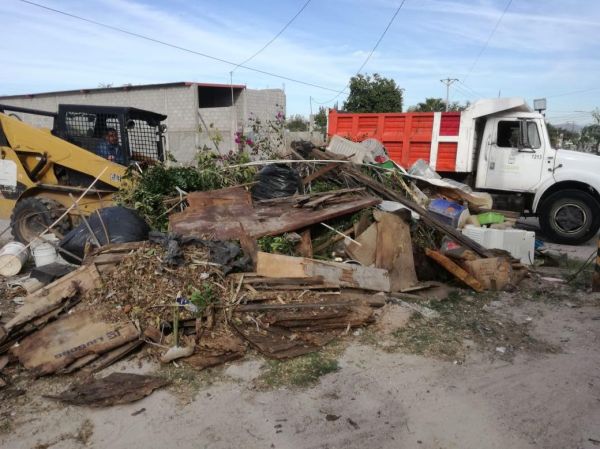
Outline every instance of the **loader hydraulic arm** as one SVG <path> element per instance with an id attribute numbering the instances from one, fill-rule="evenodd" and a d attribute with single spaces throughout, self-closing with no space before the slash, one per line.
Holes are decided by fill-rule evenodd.
<path id="1" fill-rule="evenodd" d="M 105 184 L 118 189 L 121 184 L 121 180 L 126 171 L 126 167 L 107 160 L 87 150 L 53 135 L 46 130 L 39 129 L 7 115 L 0 113 L 0 125 L 10 148 L 22 159 L 36 160 L 34 166 L 26 168 L 27 174 L 32 182 L 37 182 L 39 176 L 44 174 L 53 164 L 58 165 L 95 178 L 104 168 L 109 167 L 99 179 Z"/>

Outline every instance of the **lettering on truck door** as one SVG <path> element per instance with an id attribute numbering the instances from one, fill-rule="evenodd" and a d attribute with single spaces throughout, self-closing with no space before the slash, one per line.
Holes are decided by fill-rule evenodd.
<path id="1" fill-rule="evenodd" d="M 485 188 L 489 189 L 523 191 L 533 191 L 541 179 L 545 147 L 537 120 L 507 119 L 495 119 L 495 134 L 490 145 L 489 154 L 487 163 Z"/>

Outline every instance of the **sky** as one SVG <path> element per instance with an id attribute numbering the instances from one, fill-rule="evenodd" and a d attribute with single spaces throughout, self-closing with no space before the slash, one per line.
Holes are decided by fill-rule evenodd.
<path id="1" fill-rule="evenodd" d="M 314 85 L 302 84 L 234 66 L 61 15 L 17 0 L 0 0 L 4 37 L 0 43 L 4 63 L 0 75 L 0 95 L 98 87 L 102 84 L 120 85 L 184 81 L 246 84 L 249 88 L 285 88 L 288 115 L 315 113 L 319 105 L 343 104 L 348 79 L 357 73 L 402 0 L 313 0 L 270 46 L 244 65 Z M 574 122 L 581 125 L 592 122 L 590 111 L 600 106 L 600 2 L 585 0 L 512 0 L 502 20 L 497 24 L 509 0 L 407 0 L 361 73 L 377 73 L 394 80 L 404 91 L 404 108 L 430 97 L 445 97 L 446 89 L 439 79 L 459 78 L 450 88 L 450 101 L 462 102 L 497 96 L 521 96 L 531 104 L 534 98 L 547 98 L 547 116 L 552 123 Z M 303 6 L 307 0 L 56 0 L 33 0 L 37 3 L 235 63 L 243 61 L 265 46 Z"/>

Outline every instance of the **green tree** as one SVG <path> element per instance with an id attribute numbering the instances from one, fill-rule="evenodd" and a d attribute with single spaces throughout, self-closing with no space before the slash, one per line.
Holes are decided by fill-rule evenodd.
<path id="1" fill-rule="evenodd" d="M 576 143 L 580 141 L 580 137 L 579 133 L 560 127 L 557 127 L 549 123 L 546 123 L 547 128 L 551 144 L 555 148 L 562 145 L 566 142 Z"/>
<path id="2" fill-rule="evenodd" d="M 591 114 L 594 119 L 596 123 L 589 125 L 585 126 L 581 131 L 581 135 L 580 142 L 585 147 L 591 146 L 593 150 L 598 154 L 600 154 L 600 109 L 596 108 Z"/>
<path id="3" fill-rule="evenodd" d="M 292 131 L 308 131 L 308 121 L 301 115 L 297 114 L 290 117 L 287 121 L 285 125 L 287 130 Z"/>
<path id="4" fill-rule="evenodd" d="M 321 106 L 319 109 L 318 113 L 314 115 L 314 121 L 315 127 L 317 131 L 324 134 L 326 132 L 327 122 L 327 110 L 325 107 Z"/>
<path id="5" fill-rule="evenodd" d="M 441 98 L 427 97 L 424 102 L 421 102 L 414 106 L 409 107 L 409 112 L 441 112 L 446 111 L 446 106 L 445 101 Z M 465 105 L 461 105 L 457 102 L 451 102 L 448 106 L 448 111 L 457 112 L 466 109 L 469 105 L 468 101 Z"/>
<path id="6" fill-rule="evenodd" d="M 375 72 L 372 77 L 368 75 L 358 75 L 351 78 L 349 86 L 350 90 L 348 97 L 343 106 L 344 110 L 350 112 L 402 112 L 403 100 L 402 91 L 393 79 L 389 79 L 381 76 Z"/>
<path id="7" fill-rule="evenodd" d="M 593 124 L 584 127 L 581 131 L 581 135 L 580 142 L 585 147 L 590 147 L 598 154 L 600 154 L 600 124 Z"/>

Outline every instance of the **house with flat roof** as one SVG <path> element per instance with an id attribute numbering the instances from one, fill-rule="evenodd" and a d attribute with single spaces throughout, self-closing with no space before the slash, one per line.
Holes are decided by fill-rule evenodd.
<path id="1" fill-rule="evenodd" d="M 249 118 L 260 120 L 264 123 L 274 119 L 278 113 L 285 113 L 286 101 L 283 89 L 249 89 L 244 85 L 217 84 L 190 82 L 167 83 L 142 85 L 131 85 L 4 96 L 0 96 L 0 104 L 4 104 L 54 112 L 58 110 L 58 104 L 81 104 L 111 106 L 128 106 L 148 110 L 167 115 L 167 147 L 178 161 L 184 163 L 193 161 L 197 151 L 206 147 L 217 150 L 224 155 L 236 147 L 235 133 L 239 131 L 249 133 L 252 123 Z M 52 128 L 52 118 L 20 113 L 14 113 L 24 121 L 40 127 Z"/>

